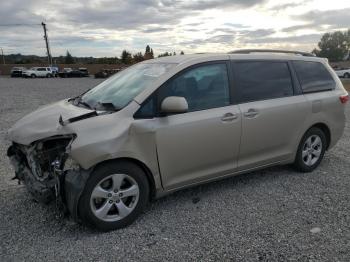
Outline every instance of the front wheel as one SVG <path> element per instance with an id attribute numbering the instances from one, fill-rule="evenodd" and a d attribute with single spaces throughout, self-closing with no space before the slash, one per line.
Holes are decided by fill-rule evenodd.
<path id="1" fill-rule="evenodd" d="M 89 178 L 79 202 L 79 214 L 84 223 L 91 225 L 103 231 L 107 231 L 122 228 L 132 223 L 137 218 L 147 205 L 149 197 L 149 185 L 146 175 L 141 168 L 131 163 L 122 161 L 124 162 L 107 163 L 97 167 L 92 173 Z"/>
<path id="2" fill-rule="evenodd" d="M 31 74 L 31 78 L 36 78 L 36 75 L 35 74 Z"/>
<path id="3" fill-rule="evenodd" d="M 300 142 L 295 160 L 294 165 L 297 170 L 303 172 L 311 172 L 318 167 L 323 158 L 327 145 L 327 140 L 325 135 L 323 131 L 319 128 L 313 127 L 307 131 Z"/>
<path id="4" fill-rule="evenodd" d="M 344 78 L 350 78 L 350 73 L 345 73 L 344 76 Z"/>

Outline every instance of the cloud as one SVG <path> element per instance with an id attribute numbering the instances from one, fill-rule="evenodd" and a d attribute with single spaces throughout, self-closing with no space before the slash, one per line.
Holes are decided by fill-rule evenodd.
<path id="1" fill-rule="evenodd" d="M 334 28 L 346 28 L 350 27 L 350 8 L 346 8 L 342 9 L 332 10 L 321 11 L 315 10 L 317 11 L 312 11 L 305 13 L 301 15 L 295 16 L 295 18 L 309 22 L 310 26 L 312 25 L 317 26 L 324 25 L 328 25 Z"/>
<path id="2" fill-rule="evenodd" d="M 145 33 L 153 33 L 164 32 L 172 30 L 172 28 L 170 27 L 149 27 L 151 28 L 143 29 L 142 32 Z"/>
<path id="3" fill-rule="evenodd" d="M 293 32 L 303 29 L 315 29 L 315 25 L 312 23 L 306 23 L 308 24 L 297 25 L 284 28 L 280 31 L 284 32 L 288 32 L 286 33 Z"/>
<path id="4" fill-rule="evenodd" d="M 216 35 L 218 36 L 214 36 L 202 39 L 196 39 L 185 41 L 183 41 L 179 43 L 180 45 L 189 46 L 195 46 L 207 44 L 218 44 L 223 43 L 228 44 L 232 42 L 235 38 L 235 36 L 231 35 Z"/>
<path id="5" fill-rule="evenodd" d="M 156 53 L 172 50 L 176 51 L 183 50 L 187 53 L 201 51 L 220 51 L 244 44 L 258 44 L 262 46 L 270 44 L 283 44 L 288 43 L 302 46 L 306 43 L 316 45 L 320 35 L 326 29 L 336 29 L 350 27 L 350 4 L 343 5 L 344 9 L 332 10 L 322 7 L 323 11 L 315 10 L 320 7 L 315 5 L 313 9 L 303 1 L 294 2 L 289 0 L 271 7 L 271 3 L 278 3 L 278 1 L 264 0 L 111 0 L 84 0 L 66 1 L 63 5 L 61 0 L 13 0 L 2 2 L 0 10 L 0 45 L 7 52 L 45 54 L 45 47 L 43 39 L 43 31 L 40 25 L 41 21 L 46 21 L 53 55 L 63 55 L 68 48 L 74 55 L 95 55 L 110 56 L 119 55 L 122 50 L 126 48 L 132 52 L 143 51 L 146 44 L 151 44 Z M 310 35 L 300 36 L 300 31 L 306 29 L 310 31 Z M 301 6 L 305 13 L 298 14 L 294 11 Z M 4 26 L 9 24 L 22 24 L 22 26 Z M 340 0 L 332 0 L 332 4 L 336 5 Z M 281 16 L 281 10 L 285 10 Z"/>
<path id="6" fill-rule="evenodd" d="M 268 44 L 275 43 L 297 43 L 301 44 L 310 43 L 318 43 L 316 42 L 320 40 L 321 34 L 308 34 L 304 35 L 297 36 L 281 37 L 269 37 L 259 38 L 253 39 L 253 38 L 248 40 L 248 43 L 256 44 L 259 43 L 259 44 L 264 43 Z"/>

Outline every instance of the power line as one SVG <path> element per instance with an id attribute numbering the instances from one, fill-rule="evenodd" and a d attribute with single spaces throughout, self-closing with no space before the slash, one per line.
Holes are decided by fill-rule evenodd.
<path id="1" fill-rule="evenodd" d="M 25 24 L 16 23 L 12 24 L 0 24 L 1 27 L 5 27 L 18 26 L 39 26 L 42 24 Z"/>
<path id="2" fill-rule="evenodd" d="M 52 58 L 50 50 L 49 42 L 47 32 L 46 24 L 43 22 L 40 24 L 30 24 L 18 23 L 0 24 L 0 27 L 9 27 L 26 26 L 42 26 L 44 31 L 44 38 L 46 46 L 47 53 L 48 59 L 48 64 L 51 65 L 52 65 Z M 4 54 L 3 57 L 4 59 Z"/>

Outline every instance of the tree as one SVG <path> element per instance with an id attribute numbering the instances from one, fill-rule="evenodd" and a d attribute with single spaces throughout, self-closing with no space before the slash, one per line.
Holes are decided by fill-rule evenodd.
<path id="1" fill-rule="evenodd" d="M 182 51 L 181 50 L 180 55 L 184 55 L 184 52 Z"/>
<path id="2" fill-rule="evenodd" d="M 143 61 L 144 59 L 144 57 L 141 52 L 137 52 L 139 53 L 135 53 L 133 56 L 134 63 L 135 62 L 137 63 Z"/>
<path id="3" fill-rule="evenodd" d="M 68 50 L 67 50 L 65 58 L 65 64 L 74 64 L 75 62 L 73 56 L 70 54 Z"/>
<path id="4" fill-rule="evenodd" d="M 146 48 L 144 56 L 145 61 L 146 60 L 154 58 L 153 49 L 152 50 L 148 44 L 146 47 Z"/>
<path id="5" fill-rule="evenodd" d="M 131 53 L 125 50 L 123 50 L 121 55 L 121 59 L 122 63 L 127 64 L 131 64 L 132 60 L 132 58 Z"/>
<path id="6" fill-rule="evenodd" d="M 172 55 L 171 51 L 170 53 L 168 52 L 164 52 L 166 53 L 162 53 L 157 56 L 160 57 L 172 56 Z"/>
<path id="7" fill-rule="evenodd" d="M 329 59 L 331 61 L 340 61 L 344 59 L 349 52 L 350 48 L 350 28 L 347 32 L 338 31 L 326 33 L 325 33 L 318 44 L 319 50 L 313 50 L 313 54 L 314 53 L 318 56 L 325 57 Z"/>

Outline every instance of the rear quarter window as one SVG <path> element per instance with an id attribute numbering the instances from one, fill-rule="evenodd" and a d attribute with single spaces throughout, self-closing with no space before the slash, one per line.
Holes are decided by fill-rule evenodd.
<path id="1" fill-rule="evenodd" d="M 330 73 L 323 64 L 319 62 L 305 61 L 293 61 L 292 63 L 295 70 L 301 86 L 303 93 L 319 92 L 333 90 L 336 84 L 333 78 Z"/>

